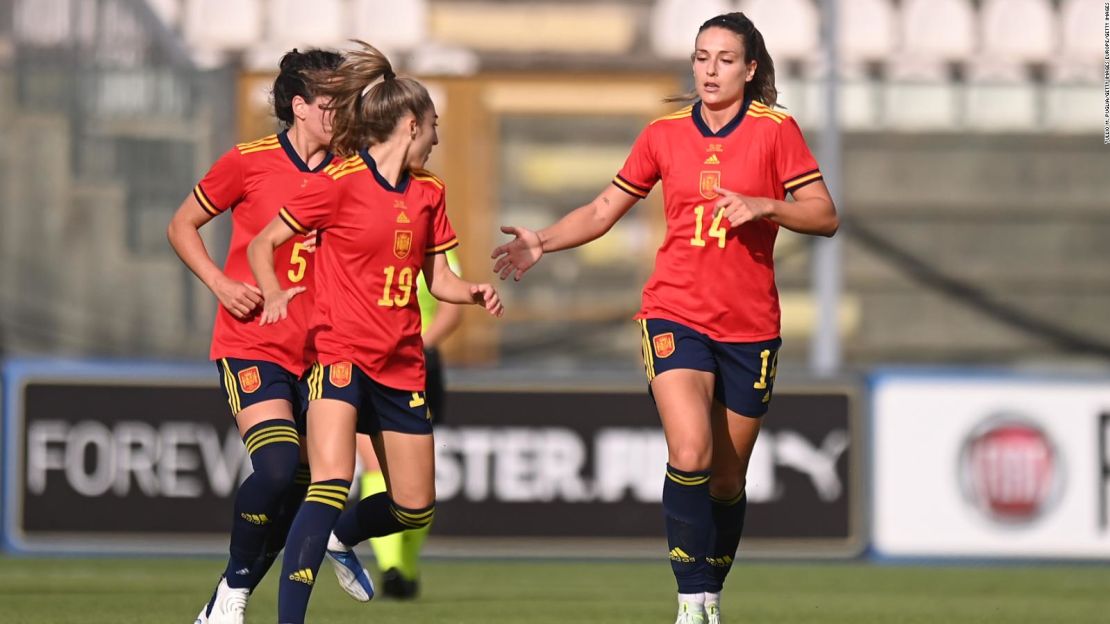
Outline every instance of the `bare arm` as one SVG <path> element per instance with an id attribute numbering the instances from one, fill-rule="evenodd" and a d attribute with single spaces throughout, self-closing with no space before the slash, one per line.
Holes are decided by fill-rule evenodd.
<path id="1" fill-rule="evenodd" d="M 498 293 L 490 284 L 476 284 L 461 279 L 450 269 L 445 254 L 439 253 L 426 257 L 423 266 L 424 275 L 429 291 L 434 297 L 442 302 L 460 304 L 481 304 L 491 315 L 500 317 L 504 312 Z"/>
<path id="2" fill-rule="evenodd" d="M 275 271 L 274 250 L 292 238 L 296 233 L 279 217 L 274 218 L 249 244 L 247 249 L 248 261 L 264 299 L 264 308 L 260 320 L 261 326 L 287 318 L 287 307 L 290 300 L 295 296 L 305 291 L 305 287 L 295 287 L 283 291 Z"/>
<path id="3" fill-rule="evenodd" d="M 525 272 L 533 266 L 545 252 L 562 250 L 579 246 L 594 240 L 606 233 L 635 203 L 638 199 L 610 184 L 593 201 L 570 212 L 554 224 L 536 232 L 524 228 L 503 226 L 500 231 L 516 236 L 514 240 L 496 248 L 490 256 L 495 259 L 494 272 L 504 279 L 515 272 L 514 279 L 519 280 Z"/>
<path id="4" fill-rule="evenodd" d="M 182 261 L 209 289 L 226 309 L 237 318 L 244 318 L 250 315 L 262 301 L 261 292 L 252 285 L 228 278 L 212 259 L 198 230 L 212 219 L 212 215 L 203 209 L 191 193 L 182 203 L 173 216 L 167 228 L 167 237 L 171 246 Z"/>
<path id="5" fill-rule="evenodd" d="M 747 222 L 762 218 L 766 218 L 786 228 L 799 233 L 832 237 L 840 226 L 835 207 L 825 184 L 820 180 L 793 191 L 794 202 L 746 196 L 721 188 L 715 189 L 721 196 L 716 205 L 728 220 L 730 228 L 735 228 Z"/>
<path id="6" fill-rule="evenodd" d="M 635 203 L 638 199 L 612 185 L 608 185 L 593 201 L 570 212 L 554 224 L 537 232 L 544 252 L 558 251 L 579 246 L 597 239 L 610 230 L 613 226 Z"/>

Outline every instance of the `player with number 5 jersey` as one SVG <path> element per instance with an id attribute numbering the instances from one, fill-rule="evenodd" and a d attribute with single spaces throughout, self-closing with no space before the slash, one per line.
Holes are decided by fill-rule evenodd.
<path id="1" fill-rule="evenodd" d="M 236 492 L 228 563 L 211 598 L 196 618 L 197 624 L 242 623 L 248 597 L 284 546 L 289 527 L 308 486 L 309 470 L 302 460 L 301 436 L 305 401 L 301 379 L 314 357 L 308 341 L 309 314 L 313 308 L 313 236 L 297 236 L 275 251 L 275 261 L 283 287 L 299 294 L 288 311 L 288 323 L 262 327 L 257 320 L 262 308 L 262 292 L 255 286 L 246 255 L 248 242 L 274 218 L 283 202 L 294 196 L 333 159 L 328 150 L 331 136 L 327 99 L 319 94 L 319 87 L 341 63 L 341 55 L 325 50 L 291 51 L 283 57 L 273 87 L 274 114 L 285 128 L 279 133 L 237 145 L 219 158 L 178 209 L 168 229 L 169 241 L 182 260 L 212 291 L 219 301 L 209 352 L 254 469 Z M 222 270 L 210 257 L 198 229 L 226 212 L 231 220 L 231 241 Z M 343 587 L 360 601 L 369 599 L 364 590 L 349 583 Z"/>

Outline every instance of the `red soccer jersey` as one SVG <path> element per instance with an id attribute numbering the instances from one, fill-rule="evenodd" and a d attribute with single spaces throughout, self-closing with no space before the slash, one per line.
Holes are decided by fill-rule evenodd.
<path id="1" fill-rule="evenodd" d="M 249 243 L 277 214 L 284 201 L 295 195 L 315 175 L 296 153 L 284 132 L 248 143 L 240 144 L 223 155 L 194 189 L 194 196 L 203 208 L 214 216 L 231 208 L 232 234 L 224 271 L 228 277 L 253 285 L 255 280 L 249 266 L 246 250 Z M 315 359 L 307 340 L 309 317 L 313 308 L 313 255 L 304 250 L 302 237 L 298 236 L 275 250 L 275 267 L 282 289 L 303 285 L 308 290 L 294 298 L 289 307 L 289 319 L 284 323 L 259 327 L 257 315 L 243 320 L 237 319 L 220 304 L 216 315 L 210 353 L 212 360 L 227 357 L 270 361 L 299 376 Z M 315 171 L 322 169 L 332 160 L 329 154 Z"/>
<path id="2" fill-rule="evenodd" d="M 359 154 L 327 167 L 326 174 L 310 181 L 305 191 L 286 204 L 279 214 L 294 231 L 301 233 L 317 228 L 321 233 L 317 256 L 317 301 L 311 331 L 321 365 L 351 361 L 378 383 L 400 390 L 424 391 L 425 369 L 416 281 L 427 255 L 446 251 L 459 244 L 445 211 L 445 188 L 443 182 L 423 169 L 404 173 L 395 188 L 380 175 L 373 159 L 365 149 Z"/>
<path id="3" fill-rule="evenodd" d="M 786 194 L 822 177 L 794 119 L 755 101 L 745 103 L 737 116 L 717 133 L 711 132 L 700 115 L 700 102 L 652 122 L 639 136 L 625 164 L 612 183 L 638 198 L 645 198 L 658 180 L 662 179 L 667 234 L 656 256 L 654 272 L 643 290 L 642 307 L 636 318 L 659 318 L 679 322 L 722 342 L 756 342 L 776 338 L 781 331 L 778 295 L 774 279 L 773 248 L 779 225 L 763 218 L 730 231 L 715 210 L 715 186 L 746 195 L 784 200 Z"/>

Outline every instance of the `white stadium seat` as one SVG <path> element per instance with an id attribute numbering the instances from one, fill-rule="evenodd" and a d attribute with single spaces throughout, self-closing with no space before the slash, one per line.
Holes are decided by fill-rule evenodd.
<path id="1" fill-rule="evenodd" d="M 1026 64 L 1047 62 L 1055 51 L 1057 33 L 1055 13 L 1046 0 L 987 0 L 982 9 L 980 17 L 981 47 L 969 67 L 969 81 L 977 83 L 992 83 L 1021 84 L 1029 80 Z"/>
<path id="2" fill-rule="evenodd" d="M 242 51 L 254 45 L 263 37 L 263 8 L 260 0 L 190 0 L 186 8 L 184 25 L 186 41 L 195 52 L 206 55 L 220 53 L 226 51 Z"/>
<path id="3" fill-rule="evenodd" d="M 1104 0 L 1065 0 L 1060 10 L 1060 50 L 1050 69 L 1050 77 L 1053 82 L 1076 84 L 1102 84 L 1102 76 Z"/>
<path id="4" fill-rule="evenodd" d="M 1065 56 L 1094 61 L 1102 61 L 1103 51 L 1103 41 L 1104 0 L 1065 0 L 1061 8 L 1062 54 Z"/>
<path id="5" fill-rule="evenodd" d="M 839 3 L 837 17 L 838 29 L 839 59 L 838 74 L 843 78 L 858 82 L 866 82 L 868 77 L 867 64 L 888 61 L 894 53 L 896 37 L 895 14 L 890 0 L 852 0 Z M 804 69 L 804 75 L 815 80 L 825 75 L 828 65 L 822 47 L 817 48 Z"/>
<path id="6" fill-rule="evenodd" d="M 994 132 L 1027 130 L 1038 124 L 1038 87 L 1031 80 L 1025 64 L 1047 62 L 1055 51 L 1057 34 L 1056 15 L 1047 0 L 986 0 L 980 14 L 981 48 L 969 66 L 967 92 L 966 123 L 969 129 Z"/>
<path id="7" fill-rule="evenodd" d="M 694 44 L 698 28 L 707 20 L 718 15 L 734 11 L 735 7 L 727 0 L 657 0 L 652 8 L 650 26 L 650 38 L 653 51 L 663 58 L 685 59 L 689 58 L 694 49 Z"/>
<path id="8" fill-rule="evenodd" d="M 844 61 L 849 63 L 882 61 L 889 58 L 895 48 L 895 14 L 890 0 L 851 0 L 839 3 L 837 21 L 839 28 L 839 41 L 841 53 Z"/>
<path id="9" fill-rule="evenodd" d="M 986 0 L 981 11 L 982 54 L 999 60 L 1018 63 L 1045 62 L 1055 52 L 1057 32 L 1055 13 L 1047 0 Z"/>
<path id="10" fill-rule="evenodd" d="M 344 44 L 346 19 L 344 2 L 340 0 L 315 0 L 308 2 L 301 0 L 271 0 L 268 11 L 269 19 L 268 43 L 278 48 L 287 49 L 295 47 L 336 47 Z"/>
<path id="11" fill-rule="evenodd" d="M 762 34 L 769 52 L 776 63 L 783 61 L 810 61 L 818 51 L 820 39 L 820 15 L 815 5 L 809 0 L 743 0 L 740 4 L 741 10 L 751 19 Z"/>
<path id="12" fill-rule="evenodd" d="M 946 63 L 963 61 L 969 58 L 974 51 L 976 38 L 974 14 L 967 0 L 906 0 L 902 7 L 899 27 L 902 47 L 894 57 L 896 61 L 892 66 L 892 76 L 896 79 L 914 79 L 945 80 L 944 69 Z"/>
<path id="13" fill-rule="evenodd" d="M 353 0 L 353 16 L 346 36 L 365 40 L 384 50 L 410 50 L 424 43 L 428 36 L 428 4 L 426 0 Z"/>

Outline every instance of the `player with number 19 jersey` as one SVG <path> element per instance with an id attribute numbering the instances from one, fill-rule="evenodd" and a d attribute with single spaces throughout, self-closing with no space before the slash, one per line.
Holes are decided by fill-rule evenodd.
<path id="1" fill-rule="evenodd" d="M 230 209 L 232 221 L 231 239 L 224 271 L 229 278 L 251 284 L 256 283 L 248 263 L 246 251 L 248 244 L 277 214 L 284 202 L 298 193 L 316 173 L 328 165 L 332 158 L 330 154 L 314 169 L 310 169 L 291 145 L 286 131 L 251 142 L 240 144 L 223 155 L 194 189 L 194 196 L 206 211 L 216 216 Z M 283 289 L 300 286 L 307 290 L 291 300 L 287 322 L 260 327 L 256 315 L 237 320 L 224 306 L 219 306 L 214 326 L 210 357 L 214 360 L 225 358 L 271 362 L 299 377 L 315 359 L 307 339 L 309 318 L 314 304 L 313 254 L 305 249 L 305 236 L 298 236 L 275 250 L 275 268 Z M 240 386 L 251 381 L 240 379 Z"/>
<path id="2" fill-rule="evenodd" d="M 317 272 L 316 308 L 310 329 L 321 366 L 350 362 L 375 382 L 399 390 L 421 392 L 425 391 L 425 371 L 417 281 L 427 255 L 445 252 L 459 243 L 445 212 L 445 183 L 425 170 L 404 171 L 395 188 L 377 170 L 376 164 L 366 149 L 327 168 L 324 175 L 311 180 L 302 194 L 285 203 L 279 214 L 292 231 L 302 234 L 314 228 L 320 231 Z"/>
<path id="3" fill-rule="evenodd" d="M 645 198 L 656 183 L 662 179 L 667 230 L 664 241 L 657 253 L 654 272 L 644 289 L 638 319 L 663 319 L 681 323 L 718 341 L 751 343 L 775 339 L 781 331 L 778 295 L 774 280 L 773 249 L 779 225 L 766 218 L 752 221 L 730 231 L 715 208 L 718 187 L 745 195 L 783 200 L 786 194 L 823 177 L 794 118 L 749 99 L 733 120 L 714 134 L 705 124 L 699 110 L 700 102 L 653 121 L 640 135 L 613 185 L 638 198 Z"/>

